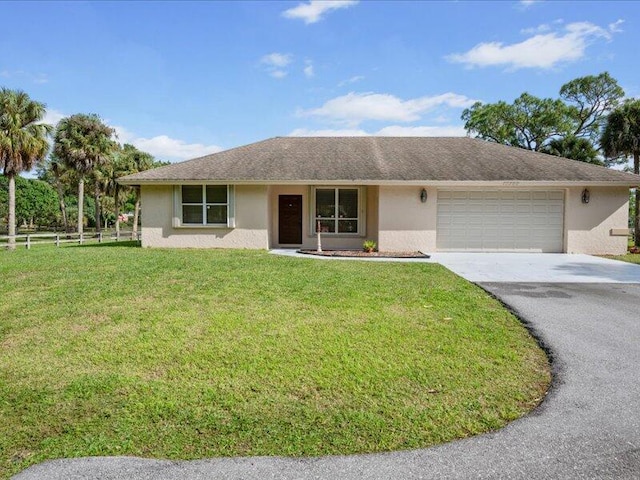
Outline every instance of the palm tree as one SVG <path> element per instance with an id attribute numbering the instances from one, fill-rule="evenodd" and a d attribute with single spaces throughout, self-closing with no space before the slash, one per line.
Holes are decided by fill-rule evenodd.
<path id="1" fill-rule="evenodd" d="M 136 173 L 151 169 L 155 166 L 154 157 L 150 154 L 139 150 L 131 144 L 125 144 L 122 151 L 128 165 L 128 173 Z M 140 210 L 140 186 L 135 186 L 135 203 L 132 233 L 132 239 L 137 239 L 139 214 Z"/>
<path id="2" fill-rule="evenodd" d="M 640 174 L 640 100 L 629 100 L 609 114 L 600 142 L 605 155 L 608 158 L 633 156 L 634 163 L 633 170 L 635 174 Z M 634 230 L 635 246 L 640 248 L 640 189 L 636 187 L 635 194 L 635 207 Z"/>
<path id="3" fill-rule="evenodd" d="M 578 137 L 571 135 L 565 137 L 552 139 L 549 143 L 542 148 L 541 151 L 548 154 L 599 165 L 603 164 L 598 158 L 598 150 L 595 149 L 591 141 L 585 138 Z"/>
<path id="4" fill-rule="evenodd" d="M 114 148 L 115 144 L 111 138 L 114 133 L 113 129 L 104 124 L 96 114 L 75 114 L 60 121 L 57 126 L 54 142 L 54 154 L 64 162 L 66 166 L 78 172 L 78 233 L 82 234 L 83 226 L 84 181 L 86 176 L 92 172 L 95 168 L 106 161 Z"/>
<path id="5" fill-rule="evenodd" d="M 128 154 L 134 147 L 125 143 L 125 146 L 120 148 L 111 165 L 108 177 L 108 190 L 114 199 L 115 221 L 116 238 L 119 238 L 120 232 L 120 205 L 123 188 L 123 186 L 118 183 L 117 179 L 123 176 L 133 173 L 133 167 L 131 156 Z"/>
<path id="6" fill-rule="evenodd" d="M 15 177 L 23 171 L 28 171 L 32 169 L 35 163 L 43 159 L 49 148 L 49 143 L 47 137 L 52 131 L 52 127 L 48 124 L 40 123 L 46 112 L 45 106 L 42 102 L 33 101 L 24 91 L 1 88 L 0 93 L 0 166 L 3 170 L 3 174 L 9 178 L 8 249 L 15 249 Z"/>

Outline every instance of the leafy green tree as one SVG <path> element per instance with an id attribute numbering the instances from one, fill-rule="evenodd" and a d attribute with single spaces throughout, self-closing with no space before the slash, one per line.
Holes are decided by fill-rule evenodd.
<path id="1" fill-rule="evenodd" d="M 584 137 L 597 141 L 607 114 L 618 106 L 625 93 L 614 78 L 610 76 L 608 72 L 604 72 L 596 76 L 586 76 L 575 79 L 563 85 L 560 90 L 560 98 L 566 102 L 572 109 L 573 131 L 571 135 L 577 137 Z"/>
<path id="2" fill-rule="evenodd" d="M 601 145 L 605 155 L 610 158 L 621 157 L 628 158 L 633 157 L 633 172 L 640 175 L 640 99 L 633 100 L 629 100 L 609 114 L 600 141 Z M 634 209 L 635 214 L 634 221 L 634 235 L 636 247 L 640 247 L 640 189 L 636 188 L 635 195 Z"/>
<path id="3" fill-rule="evenodd" d="M 0 165 L 9 181 L 8 192 L 9 199 L 8 218 L 8 249 L 15 249 L 15 233 L 16 223 L 15 212 L 16 206 L 15 177 L 21 172 L 31 170 L 36 162 L 44 158 L 49 148 L 48 136 L 52 129 L 50 125 L 41 123 L 46 111 L 44 104 L 33 100 L 23 91 L 4 88 L 0 90 Z"/>
<path id="4" fill-rule="evenodd" d="M 99 165 L 107 161 L 116 144 L 111 138 L 114 133 L 113 129 L 104 124 L 96 114 L 75 114 L 60 121 L 57 125 L 54 142 L 54 155 L 63 161 L 67 167 L 76 171 L 78 175 L 78 233 L 82 234 L 83 226 L 84 183 L 86 176 L 92 172 Z"/>
<path id="5" fill-rule="evenodd" d="M 66 198 L 70 191 L 72 184 L 77 183 L 75 172 L 67 167 L 64 162 L 57 158 L 54 154 L 50 154 L 48 158 L 38 170 L 38 178 L 53 186 L 57 192 L 63 227 L 65 232 L 70 232 L 70 220 L 67 208 L 67 203 Z"/>
<path id="6" fill-rule="evenodd" d="M 543 99 L 524 93 L 511 104 L 502 101 L 485 104 L 478 102 L 468 109 L 464 110 L 462 116 L 467 132 L 480 138 L 499 143 L 537 151 L 542 151 L 592 163 L 603 163 L 595 159 L 593 153 L 597 151 L 597 140 L 607 114 L 618 105 L 620 100 L 624 95 L 624 91 L 608 73 L 604 72 L 596 76 L 586 76 L 575 79 L 560 87 L 560 99 Z"/>
<path id="7" fill-rule="evenodd" d="M 503 144 L 536 151 L 542 150 L 554 137 L 568 135 L 571 130 L 571 109 L 562 101 L 548 98 L 543 99 L 524 93 L 511 104 L 502 101 L 492 104 L 484 104 L 477 102 L 471 107 L 463 111 L 462 118 L 465 122 L 465 129 L 470 133 L 474 133 L 480 138 Z"/>
<path id="8" fill-rule="evenodd" d="M 52 226 L 59 224 L 59 215 L 56 194 L 52 187 L 47 183 L 43 181 L 35 179 L 28 179 L 18 176 L 15 179 L 16 191 L 15 211 L 16 225 L 24 224 L 32 228 L 36 226 Z M 8 199 L 8 178 L 4 176 L 0 178 L 0 201 L 5 203 Z M 0 217 L 8 213 L 8 209 L 4 209 L 0 215 Z"/>
<path id="9" fill-rule="evenodd" d="M 28 224 L 30 229 L 45 225 L 49 226 L 57 224 L 59 219 L 59 213 L 56 193 L 50 185 L 45 182 L 35 179 L 27 179 L 19 178 L 20 182 L 17 183 L 16 206 L 16 220 L 24 224 Z"/>
<path id="10" fill-rule="evenodd" d="M 593 144 L 590 140 L 569 135 L 570 136 L 552 139 L 541 151 L 548 154 L 572 159 L 584 162 L 603 166 L 603 162 L 599 159 L 599 152 L 594 148 Z"/>

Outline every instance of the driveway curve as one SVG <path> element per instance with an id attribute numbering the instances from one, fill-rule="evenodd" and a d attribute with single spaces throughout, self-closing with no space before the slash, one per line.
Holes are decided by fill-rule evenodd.
<path id="1" fill-rule="evenodd" d="M 530 414 L 495 432 L 426 449 L 378 454 L 294 459 L 275 457 L 225 458 L 178 462 L 116 457 L 97 457 L 49 461 L 32 467 L 13 478 L 22 480 L 45 479 L 329 479 L 503 479 L 638 479 L 640 473 L 640 284 L 607 283 L 480 283 L 482 287 L 496 296 L 519 315 L 553 354 L 554 384 L 544 403 Z"/>

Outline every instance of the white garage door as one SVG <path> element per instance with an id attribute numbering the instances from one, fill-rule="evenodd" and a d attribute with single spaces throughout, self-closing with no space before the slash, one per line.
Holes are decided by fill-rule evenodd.
<path id="1" fill-rule="evenodd" d="M 473 191 L 439 190 L 437 205 L 437 250 L 513 251 L 563 252 L 563 232 L 564 196 L 562 191 L 535 191 L 515 190 Z"/>

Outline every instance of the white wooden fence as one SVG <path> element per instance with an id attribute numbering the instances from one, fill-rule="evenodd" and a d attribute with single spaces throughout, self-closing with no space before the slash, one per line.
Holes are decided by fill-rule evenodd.
<path id="1" fill-rule="evenodd" d="M 133 240 L 140 241 L 141 235 L 139 231 L 136 235 L 131 231 L 121 231 L 117 233 L 115 232 L 82 233 L 84 234 L 72 233 L 35 233 L 15 235 L 16 242 L 16 247 L 20 247 L 24 246 L 28 249 L 35 245 L 48 244 L 54 244 L 58 247 L 66 243 L 76 243 L 81 245 L 88 242 L 95 242 L 100 243 L 107 242 L 128 241 Z M 9 236 L 3 234 L 0 238 L 0 248 L 7 247 Z"/>

